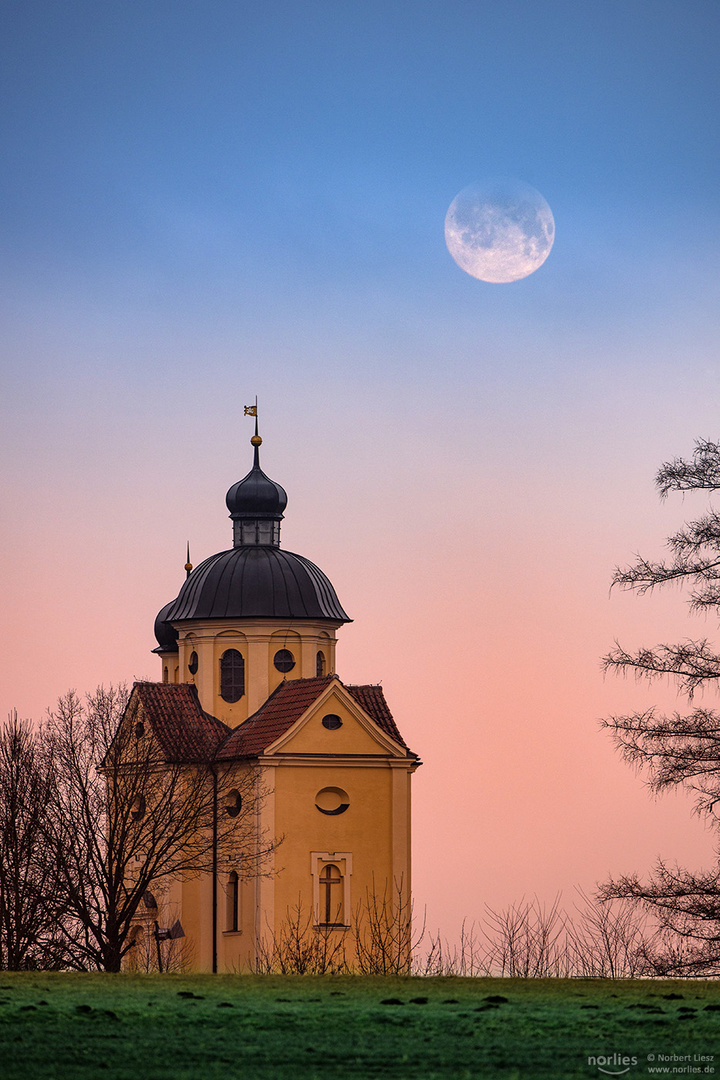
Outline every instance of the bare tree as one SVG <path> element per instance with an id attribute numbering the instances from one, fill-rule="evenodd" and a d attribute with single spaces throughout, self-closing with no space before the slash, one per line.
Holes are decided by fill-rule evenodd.
<path id="1" fill-rule="evenodd" d="M 459 943 L 451 943 L 438 932 L 429 936 L 429 944 L 425 956 L 421 958 L 413 957 L 413 970 L 418 974 L 424 976 L 450 976 L 473 977 L 492 975 L 485 936 L 479 932 L 475 922 L 468 923 L 465 918 L 461 925 Z"/>
<path id="2" fill-rule="evenodd" d="M 582 903 L 576 906 L 576 917 L 565 919 L 566 947 L 570 972 L 574 977 L 632 978 L 648 973 L 653 969 L 648 957 L 658 943 L 658 934 L 651 925 L 648 913 L 638 912 L 636 904 L 628 900 L 600 900 L 588 897 L 582 890 L 577 889 Z"/>
<path id="3" fill-rule="evenodd" d="M 558 896 L 548 908 L 536 898 L 531 901 L 522 900 L 501 911 L 486 908 L 487 937 L 489 945 L 486 960 L 488 967 L 502 976 L 527 978 L 569 976 L 570 972 L 566 944 L 564 936 L 565 920 L 560 910 Z"/>
<path id="4" fill-rule="evenodd" d="M 255 811 L 261 795 L 253 770 L 218 766 L 213 757 L 217 739 L 195 744 L 192 753 L 174 752 L 163 745 L 130 698 L 125 687 L 100 688 L 82 703 L 74 692 L 67 693 L 48 716 L 42 735 L 54 787 L 45 826 L 47 842 L 56 854 L 65 913 L 65 933 L 70 963 L 77 967 L 117 972 L 133 942 L 134 923 L 143 917 L 143 899 L 148 890 L 215 870 L 220 859 L 246 854 L 259 866 L 263 858 L 255 830 Z M 233 813 L 220 813 L 222 806 L 233 808 Z"/>
<path id="5" fill-rule="evenodd" d="M 452 945 L 438 934 L 430 937 L 430 946 L 424 959 L 414 962 L 417 974 L 453 976 L 501 975 L 520 977 L 586 977 L 625 978 L 656 972 L 653 958 L 664 943 L 647 915 L 638 911 L 635 904 L 627 900 L 603 902 L 588 897 L 579 889 L 580 902 L 572 915 L 560 907 L 558 897 L 548 908 L 536 898 L 531 901 L 522 900 L 502 910 L 485 909 L 484 929 L 478 934 L 475 923 L 463 922 L 459 944 Z"/>
<path id="6" fill-rule="evenodd" d="M 382 894 L 377 890 L 373 876 L 372 888 L 368 888 L 364 900 L 357 905 L 354 914 L 354 940 L 357 970 L 362 974 L 399 975 L 410 974 L 413 952 L 417 949 L 425 933 L 425 922 L 418 928 L 415 923 L 412 901 L 404 884 L 402 876 L 394 881 L 391 889 L 386 881 Z"/>
<path id="7" fill-rule="evenodd" d="M 51 791 L 50 776 L 39 747 L 36 734 L 29 722 L 20 721 L 14 711 L 0 730 L 0 966 L 13 970 L 52 966 L 60 962 L 58 935 L 57 867 L 53 851 L 44 843 L 43 826 Z"/>
<path id="8" fill-rule="evenodd" d="M 276 931 L 267 931 L 257 943 L 255 969 L 258 974 L 339 974 L 348 971 L 344 931 L 329 926 L 315 925 L 311 911 L 305 909 L 300 896 L 293 908 L 287 910 L 285 919 Z"/>
<path id="9" fill-rule="evenodd" d="M 681 786 L 695 793 L 696 810 L 716 831 L 720 822 L 714 810 L 720 805 L 720 714 L 713 709 L 690 707 L 689 711 L 663 715 L 653 708 L 632 715 L 614 716 L 604 721 L 626 761 L 647 772 L 650 789 L 657 793 Z M 664 933 L 664 947 L 654 953 L 654 963 L 669 974 L 720 973 L 720 874 L 717 867 L 698 874 L 660 862 L 645 884 L 635 874 L 605 883 L 600 894 L 605 898 L 625 898 L 654 912 Z M 720 514 L 712 508 L 668 538 L 669 558 L 657 562 L 640 557 L 632 565 L 614 570 L 613 585 L 643 593 L 673 582 L 687 588 L 690 611 L 720 616 Z M 717 690 L 720 677 L 720 654 L 706 637 L 671 644 L 665 643 L 631 652 L 617 646 L 604 658 L 605 668 L 652 680 L 667 675 L 675 681 L 679 694 L 690 703 L 699 689 Z M 661 466 L 655 481 L 662 498 L 675 491 L 720 491 L 720 444 L 700 439 L 690 460 L 676 459 Z"/>

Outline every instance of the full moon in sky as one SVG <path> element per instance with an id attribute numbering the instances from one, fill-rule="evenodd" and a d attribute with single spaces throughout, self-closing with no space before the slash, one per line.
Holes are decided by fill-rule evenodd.
<path id="1" fill-rule="evenodd" d="M 445 237 L 448 250 L 457 264 L 468 274 L 482 281 L 494 283 L 509 283 L 528 277 L 544 263 L 553 245 L 555 229 L 553 215 L 547 202 L 536 189 L 518 180 L 495 179 L 465 187 L 452 201 L 445 219 Z"/>

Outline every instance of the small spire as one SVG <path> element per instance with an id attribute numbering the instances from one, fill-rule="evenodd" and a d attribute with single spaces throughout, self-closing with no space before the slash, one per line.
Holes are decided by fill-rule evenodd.
<path id="1" fill-rule="evenodd" d="M 190 560 L 189 543 L 189 539 L 187 542 L 187 560 L 184 568 L 186 572 L 186 578 L 189 578 L 191 572 L 193 568 L 193 566 Z"/>

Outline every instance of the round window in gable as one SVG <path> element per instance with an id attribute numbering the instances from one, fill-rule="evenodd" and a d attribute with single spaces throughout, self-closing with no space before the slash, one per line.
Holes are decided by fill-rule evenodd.
<path id="1" fill-rule="evenodd" d="M 199 665 L 198 658 L 196 651 L 192 651 L 189 662 L 188 667 L 190 674 L 194 675 L 197 673 Z"/>
<path id="2" fill-rule="evenodd" d="M 322 719 L 322 725 L 329 730 L 336 730 L 342 726 L 342 719 L 336 714 L 326 714 Z"/>
<path id="3" fill-rule="evenodd" d="M 323 814 L 334 816 L 344 813 L 349 808 L 349 797 L 346 791 L 337 787 L 327 787 L 322 789 L 317 793 L 315 801 L 316 808 Z"/>
<path id="4" fill-rule="evenodd" d="M 228 816 L 233 817 L 237 817 L 242 807 L 242 797 L 240 793 L 237 789 L 233 789 L 228 792 L 225 802 L 225 811 Z"/>
<path id="5" fill-rule="evenodd" d="M 274 658 L 274 665 L 279 672 L 287 672 L 293 669 L 295 665 L 295 659 L 293 653 L 286 649 L 281 649 L 276 652 Z"/>

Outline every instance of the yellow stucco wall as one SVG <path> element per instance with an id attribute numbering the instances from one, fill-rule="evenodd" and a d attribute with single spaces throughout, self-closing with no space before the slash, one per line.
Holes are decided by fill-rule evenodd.
<path id="1" fill-rule="evenodd" d="M 179 624 L 178 654 L 161 653 L 161 680 L 165 667 L 169 669 L 169 681 L 191 682 L 197 686 L 202 707 L 234 728 L 258 709 L 283 679 L 311 678 L 317 675 L 317 653 L 322 652 L 324 659 L 325 675 L 335 672 L 336 630 L 340 624 L 327 620 L 249 620 L 194 620 Z M 245 692 L 237 702 L 225 702 L 220 694 L 220 657 L 229 648 L 237 649 L 243 657 L 245 665 Z M 281 649 L 288 649 L 293 655 L 296 664 L 290 671 L 282 672 L 275 667 L 274 656 Z M 188 669 L 193 650 L 198 656 L 198 670 L 194 674 Z"/>
<path id="2" fill-rule="evenodd" d="M 258 763 L 267 792 L 256 823 L 257 830 L 280 840 L 263 876 L 253 876 L 241 858 L 218 865 L 216 946 L 218 971 L 253 970 L 258 940 L 278 935 L 286 918 L 299 916 L 313 926 L 318 919 L 319 876 L 326 865 L 337 865 L 343 876 L 343 922 L 350 926 L 369 893 L 390 898 L 401 884 L 406 901 L 410 893 L 410 776 L 418 764 L 370 718 L 340 683 L 334 683 L 277 743 L 268 749 Z M 180 624 L 178 665 L 180 681 L 196 683 L 202 708 L 235 727 L 260 707 L 282 679 L 315 678 L 317 650 L 321 649 L 326 657 L 326 675 L 335 672 L 335 626 L 326 622 L 289 624 L 274 620 L 217 621 Z M 190 965 L 194 970 L 211 971 L 213 962 L 212 879 L 209 875 L 174 884 L 170 891 L 185 931 Z M 237 703 L 224 702 L 220 695 L 220 657 L 226 648 L 237 648 L 245 660 L 245 693 Z M 239 872 L 239 930 L 228 929 L 227 890 L 231 871 Z M 281 674 L 272 662 L 279 648 L 289 649 L 297 661 L 293 670 Z M 318 800 L 326 808 L 348 802 L 342 814 L 321 813 L 316 804 L 319 792 L 335 789 Z M 331 712 L 343 721 L 339 728 L 327 729 L 321 719 Z M 353 962 L 352 931 L 331 931 L 346 937 L 348 961 Z M 198 672 L 194 675 L 187 670 L 192 650 L 198 654 Z"/>

